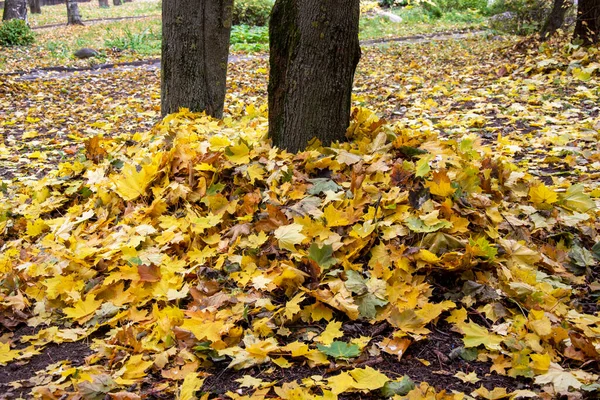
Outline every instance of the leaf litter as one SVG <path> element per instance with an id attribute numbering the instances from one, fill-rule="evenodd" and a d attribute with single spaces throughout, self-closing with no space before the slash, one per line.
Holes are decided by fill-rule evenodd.
<path id="1" fill-rule="evenodd" d="M 158 77 L 151 71 L 127 71 L 107 78 L 83 77 L 67 81 L 11 82 L 2 89 L 16 107 L 3 109 L 1 158 L 12 169 L 3 184 L 0 199 L 1 365 L 23 365 L 52 346 L 88 340 L 93 353 L 83 363 L 57 360 L 28 379 L 9 384 L 12 391 L 50 398 L 192 398 L 196 395 L 237 399 L 273 397 L 292 399 L 371 397 L 485 399 L 597 395 L 600 340 L 598 261 L 600 254 L 598 230 L 598 49 L 584 50 L 559 42 L 542 45 L 476 39 L 432 45 L 393 46 L 365 51 L 356 83 L 355 105 L 348 142 L 325 147 L 314 141 L 305 152 L 294 155 L 272 148 L 266 139 L 265 61 L 251 60 L 232 65 L 226 118 L 220 122 L 184 110 L 157 123 Z M 49 101 L 44 97 L 67 91 L 68 102 Z M 34 334 L 14 335 L 25 324 L 36 329 Z M 73 91 L 73 81 L 81 82 L 81 91 Z"/>

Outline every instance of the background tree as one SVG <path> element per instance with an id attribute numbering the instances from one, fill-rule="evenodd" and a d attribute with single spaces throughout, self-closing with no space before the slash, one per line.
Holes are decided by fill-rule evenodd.
<path id="1" fill-rule="evenodd" d="M 102 8 L 109 8 L 109 4 L 108 0 L 98 0 L 99 3 L 99 7 Z"/>
<path id="2" fill-rule="evenodd" d="M 582 39 L 583 45 L 588 46 L 599 42 L 600 19 L 600 0 L 578 0 L 577 19 L 574 34 L 574 39 Z"/>
<path id="3" fill-rule="evenodd" d="M 67 12 L 68 20 L 67 24 L 70 25 L 84 25 L 79 11 L 78 4 L 76 0 L 66 0 Z"/>
<path id="4" fill-rule="evenodd" d="M 161 110 L 163 115 L 176 112 L 183 106 L 193 111 L 205 111 L 210 115 L 218 118 L 222 117 L 225 96 L 227 67 L 232 16 L 233 0 L 204 0 L 199 3 L 193 0 L 171 0 L 162 2 L 162 30 L 163 38 L 161 63 L 162 67 L 161 80 Z"/>
<path id="5" fill-rule="evenodd" d="M 553 7 L 544 24 L 541 29 L 540 36 L 541 40 L 546 40 L 550 38 L 555 32 L 563 26 L 566 12 L 571 8 L 573 4 L 572 0 L 554 0 Z"/>
<path id="6" fill-rule="evenodd" d="M 41 0 L 29 0 L 29 2 L 30 12 L 33 14 L 41 14 Z"/>
<path id="7" fill-rule="evenodd" d="M 114 6 L 118 6 L 122 5 L 123 1 L 122 3 L 122 0 L 113 0 L 113 4 Z"/>
<path id="8" fill-rule="evenodd" d="M 3 21 L 14 19 L 19 19 L 27 21 L 27 0 L 5 0 L 4 7 L 3 17 Z"/>
<path id="9" fill-rule="evenodd" d="M 268 93 L 269 101 L 269 135 L 275 145 L 290 151 L 301 151 L 314 136 L 327 145 L 336 140 L 343 140 L 349 123 L 352 87 L 355 70 L 360 58 L 360 49 L 358 36 L 360 7 L 359 0 L 277 0 L 272 11 L 269 30 L 270 38 L 270 72 Z"/>

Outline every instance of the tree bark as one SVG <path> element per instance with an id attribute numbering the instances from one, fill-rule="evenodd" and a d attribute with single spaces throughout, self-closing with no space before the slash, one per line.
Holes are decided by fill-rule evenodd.
<path id="1" fill-rule="evenodd" d="M 358 35 L 360 7 L 359 0 L 277 0 L 271 13 L 270 26 L 270 72 L 268 93 L 269 101 L 269 135 L 276 146 L 294 152 L 304 149 L 310 139 L 317 137 L 325 146 L 336 140 L 344 140 L 350 117 L 352 87 L 355 70 L 361 55 Z"/>
<path id="2" fill-rule="evenodd" d="M 193 0 L 171 0 L 162 2 L 162 28 L 163 36 L 161 66 L 161 111 L 163 116 L 177 111 L 183 106 L 195 112 L 204 111 L 215 118 L 221 118 L 223 113 L 233 5 L 233 0 L 204 0 L 200 2 Z"/>
<path id="3" fill-rule="evenodd" d="M 540 39 L 544 41 L 550 38 L 556 31 L 562 27 L 564 23 L 565 15 L 568 10 L 574 3 L 570 0 L 554 0 L 553 7 L 541 30 L 540 35 Z"/>
<path id="4" fill-rule="evenodd" d="M 41 0 L 29 0 L 30 12 L 33 14 L 41 14 Z"/>
<path id="5" fill-rule="evenodd" d="M 66 0 L 67 12 L 68 20 L 67 25 L 84 25 L 79 11 L 78 4 L 75 0 Z"/>
<path id="6" fill-rule="evenodd" d="M 108 0 L 99 0 L 99 7 L 102 8 L 109 8 L 109 4 Z"/>
<path id="7" fill-rule="evenodd" d="M 3 21 L 14 19 L 19 19 L 27 21 L 27 0 L 5 0 L 4 7 L 3 17 Z"/>
<path id="8" fill-rule="evenodd" d="M 122 0 L 113 0 L 113 4 L 114 6 L 118 6 L 122 5 L 123 1 L 122 3 Z"/>
<path id="9" fill-rule="evenodd" d="M 576 26 L 574 32 L 574 39 L 580 39 L 583 43 L 584 47 L 595 44 L 599 42 L 600 18 L 600 0 L 579 0 L 578 5 Z"/>

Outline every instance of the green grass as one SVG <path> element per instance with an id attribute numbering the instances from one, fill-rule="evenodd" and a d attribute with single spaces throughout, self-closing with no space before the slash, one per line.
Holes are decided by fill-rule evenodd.
<path id="1" fill-rule="evenodd" d="M 258 52 L 263 51 L 268 51 L 269 45 L 268 27 L 261 27 L 243 25 L 233 26 L 230 41 L 232 51 Z"/>
<path id="2" fill-rule="evenodd" d="M 160 0 L 135 0 L 132 2 L 124 3 L 120 6 L 112 6 L 112 0 L 109 1 L 110 8 L 100 8 L 97 1 L 93 0 L 87 3 L 78 3 L 79 9 L 83 20 L 106 18 L 116 18 L 149 15 L 161 16 Z M 32 27 L 62 23 L 66 24 L 67 20 L 67 13 L 65 3 L 52 6 L 42 6 L 42 14 L 34 14 L 28 13 L 29 22 Z M 0 16 L 4 13 L 0 8 Z"/>
<path id="3" fill-rule="evenodd" d="M 441 18 L 435 18 L 420 7 L 404 7 L 391 10 L 404 20 L 400 23 L 390 22 L 386 17 L 375 15 L 371 15 L 363 16 L 360 21 L 360 40 L 375 39 L 389 37 L 397 37 L 462 29 L 483 27 L 487 19 L 475 11 L 468 10 L 462 11 L 453 11 L 443 14 Z"/>

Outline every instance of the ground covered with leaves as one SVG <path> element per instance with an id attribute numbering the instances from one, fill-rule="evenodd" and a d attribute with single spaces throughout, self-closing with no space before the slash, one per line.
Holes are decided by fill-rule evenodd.
<path id="1" fill-rule="evenodd" d="M 3 81 L 0 131 L 3 184 L 0 193 L 0 381 L 4 395 L 55 399 L 220 398 L 345 399 L 393 397 L 399 399 L 597 398 L 600 336 L 598 261 L 600 257 L 598 212 L 600 163 L 599 50 L 581 49 L 558 41 L 546 45 L 483 37 L 467 40 L 365 48 L 355 84 L 355 106 L 347 143 L 325 147 L 314 141 L 304 153 L 290 154 L 272 147 L 266 137 L 266 60 L 241 60 L 231 65 L 225 118 L 221 121 L 183 111 L 158 122 L 158 76 L 156 70 L 140 69 L 49 80 Z"/>

